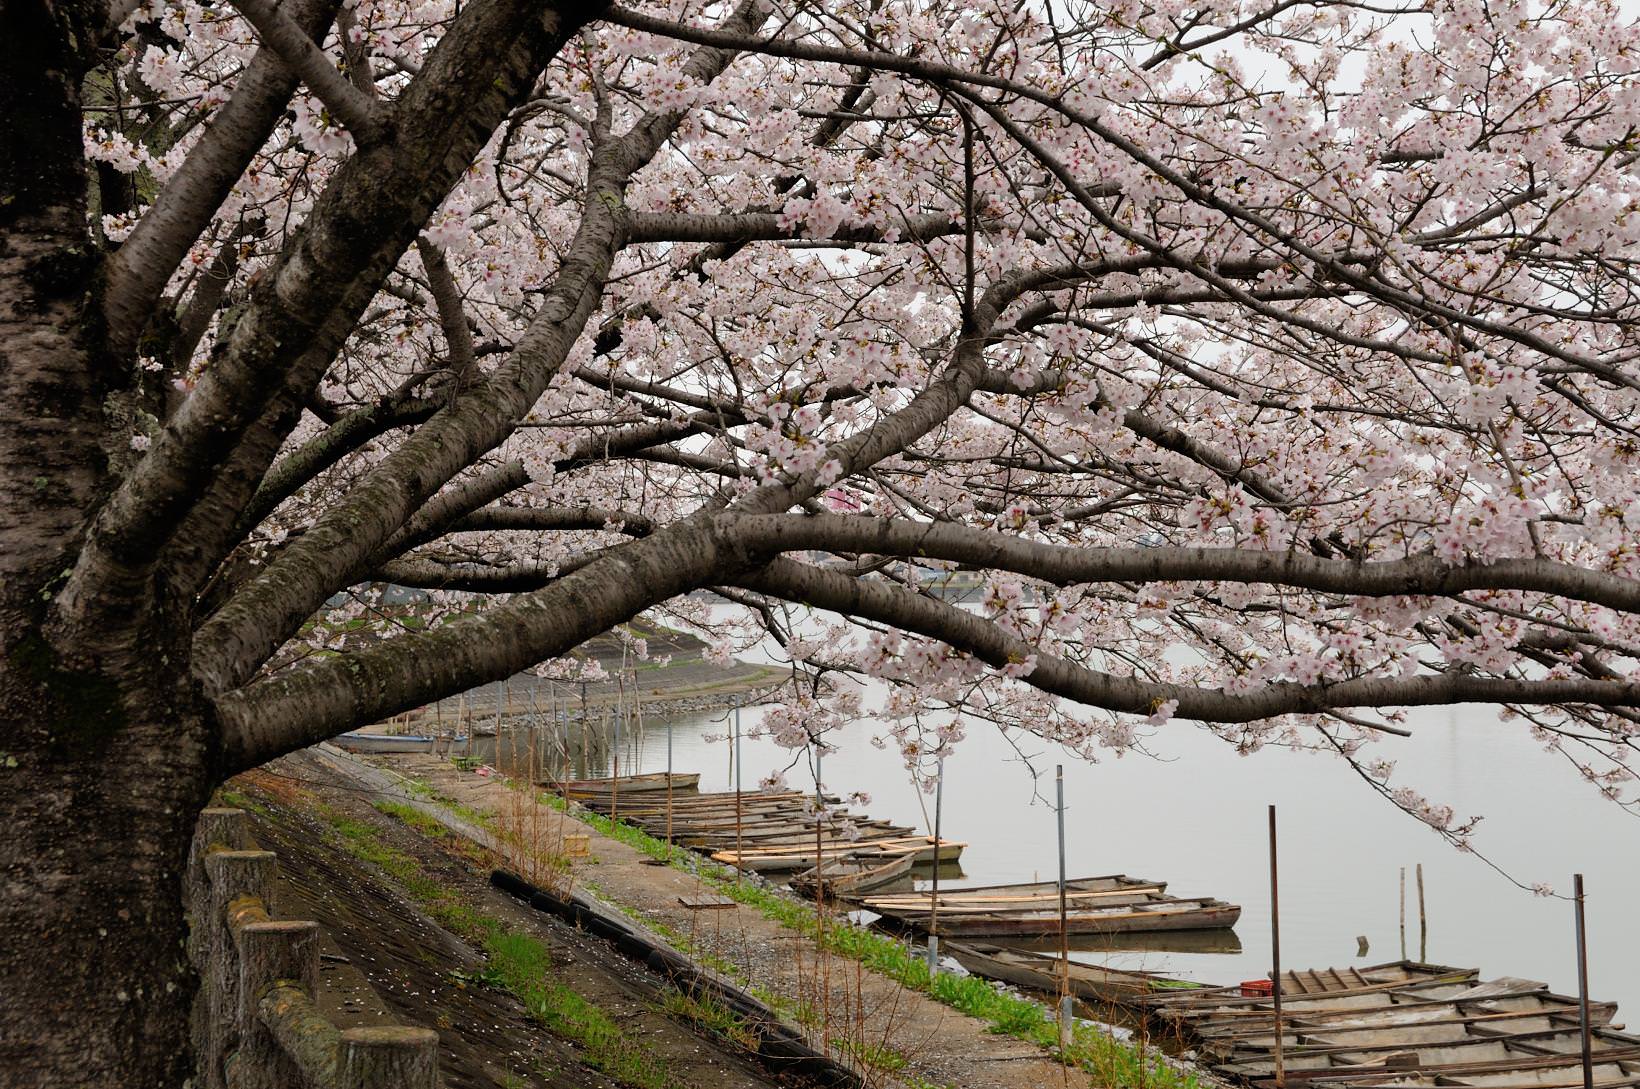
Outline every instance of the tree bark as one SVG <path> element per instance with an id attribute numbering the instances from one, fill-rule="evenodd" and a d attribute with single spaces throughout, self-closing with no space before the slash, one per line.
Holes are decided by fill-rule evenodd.
<path id="1" fill-rule="evenodd" d="M 5 978 L 5 1014 L 0 1019 L 0 1063 L 8 1086 L 177 1086 L 193 1072 L 188 1030 L 194 978 L 186 957 L 181 882 L 195 815 L 208 798 L 215 761 L 213 730 L 185 682 L 185 646 L 166 643 L 163 623 L 141 638 L 131 631 L 99 641 L 76 632 L 74 659 L 59 652 L 39 625 L 20 625 L 12 612 L 5 629 L 7 656 L 0 668 L 0 783 L 0 820 L 7 832 L 0 853 L 0 978 Z"/>
<path id="2" fill-rule="evenodd" d="M 214 780 L 217 731 L 188 680 L 187 614 L 153 584 L 135 585 L 117 622 L 86 630 L 59 616 L 57 600 L 93 512 L 129 451 L 129 435 L 104 417 L 105 404 L 131 382 L 132 361 L 106 350 L 97 294 L 102 262 L 88 231 L 79 88 L 88 58 L 78 51 L 95 42 L 106 15 L 102 4 L 8 3 L 0 4 L 0 35 L 10 54 L 0 69 L 0 828 L 0 981 L 0 1078 L 8 1086 L 177 1086 L 194 1071 L 188 1035 L 193 977 L 186 958 L 181 883 L 193 821 Z"/>

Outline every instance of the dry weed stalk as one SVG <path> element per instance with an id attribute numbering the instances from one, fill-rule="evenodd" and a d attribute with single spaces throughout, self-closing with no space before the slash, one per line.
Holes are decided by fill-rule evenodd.
<path id="1" fill-rule="evenodd" d="M 568 897 L 574 882 L 574 870 L 566 848 L 566 817 L 556 810 L 541 804 L 536 797 L 536 784 L 545 776 L 532 733 L 521 762 L 518 751 L 518 734 L 517 730 L 508 732 L 511 772 L 504 781 L 508 789 L 506 801 L 497 811 L 497 831 L 508 867 L 526 880 L 561 897 Z M 503 738 L 497 734 L 498 751 Z"/>

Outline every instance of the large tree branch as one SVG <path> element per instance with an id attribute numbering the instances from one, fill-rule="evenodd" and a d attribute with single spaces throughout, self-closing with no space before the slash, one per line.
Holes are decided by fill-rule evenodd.
<path id="1" fill-rule="evenodd" d="M 820 550 L 940 560 L 1017 573 L 1058 585 L 1119 582 L 1209 581 L 1266 584 L 1356 596 L 1452 596 L 1474 590 L 1512 590 L 1545 593 L 1640 614 L 1640 582 L 1546 559 L 1526 558 L 1451 565 L 1426 554 L 1399 560 L 1367 561 L 1325 559 L 1301 552 L 1224 548 L 1084 548 L 1056 545 L 949 523 L 925 523 L 856 515 L 817 514 L 727 515 L 747 548 L 756 553 Z"/>
<path id="2" fill-rule="evenodd" d="M 586 504 L 577 506 L 551 507 L 522 507 L 488 506 L 462 518 L 449 527 L 452 532 L 599 530 L 615 527 L 634 537 L 648 536 L 659 528 L 652 519 L 638 512 Z"/>
<path id="3" fill-rule="evenodd" d="M 501 566 L 475 562 L 451 562 L 415 555 L 385 563 L 372 574 L 381 581 L 412 588 L 451 590 L 485 594 L 507 594 L 535 591 L 584 566 L 599 554 L 556 562 L 521 560 Z"/>
<path id="4" fill-rule="evenodd" d="M 324 430 L 275 464 L 262 481 L 245 510 L 237 531 L 241 535 L 248 533 L 282 502 L 322 472 L 365 444 L 396 428 L 424 423 L 439 407 L 425 401 L 390 398 L 381 403 L 346 413 Z"/>
<path id="5" fill-rule="evenodd" d="M 279 7 L 267 0 L 233 0 L 234 4 L 254 27 L 262 41 L 276 50 L 335 118 L 343 124 L 361 147 L 378 141 L 386 135 L 388 117 L 380 102 L 353 85 L 330 61 L 309 36 Z"/>
<path id="6" fill-rule="evenodd" d="M 1121 713 L 1147 715 L 1176 700 L 1175 717 L 1222 723 L 1248 722 L 1293 713 L 1315 714 L 1342 708 L 1418 706 L 1470 703 L 1633 705 L 1640 703 L 1640 683 L 1593 680 L 1517 680 L 1458 673 L 1404 677 L 1366 677 L 1321 684 L 1272 683 L 1245 693 L 1142 680 L 1092 670 L 1048 653 L 975 614 L 880 579 L 862 579 L 780 558 L 734 582 L 740 587 L 852 617 L 866 619 L 939 640 L 998 669 L 1035 660 L 1035 666 L 1023 679 L 1034 687 L 1087 705 Z"/>
<path id="7" fill-rule="evenodd" d="M 215 708 L 223 725 L 224 765 L 230 774 L 354 727 L 514 673 L 561 654 L 651 606 L 742 569 L 748 560 L 709 517 L 694 517 L 653 536 L 605 552 L 594 562 L 553 582 L 544 589 L 427 631 L 396 636 L 362 650 L 298 665 L 278 675 L 218 697 Z"/>

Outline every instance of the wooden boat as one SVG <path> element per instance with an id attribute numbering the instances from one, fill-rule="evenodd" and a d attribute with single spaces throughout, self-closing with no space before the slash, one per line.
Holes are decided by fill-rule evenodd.
<path id="1" fill-rule="evenodd" d="M 1552 992 L 1544 983 L 1507 977 L 1479 982 L 1475 971 L 1403 961 L 1367 968 L 1283 973 L 1282 1056 L 1286 1081 L 1319 1088 L 1352 1086 L 1415 1089 L 1470 1086 L 1488 1089 L 1564 1089 L 1581 1083 L 1577 1057 L 1581 1029 L 1577 998 Z M 1149 1012 L 1171 1022 L 1219 1074 L 1258 1086 L 1270 1086 L 1275 1067 L 1274 1007 L 1269 996 L 1243 994 L 1240 987 L 1144 997 Z M 1610 1028 L 1615 1003 L 1590 1003 L 1597 1086 L 1640 1085 L 1640 1038 Z"/>
<path id="2" fill-rule="evenodd" d="M 759 832 L 743 829 L 738 834 L 735 830 L 703 832 L 680 831 L 674 828 L 674 839 L 687 845 L 708 848 L 714 851 L 741 848 L 752 850 L 783 848 L 812 848 L 816 842 L 816 828 L 812 825 L 806 828 L 774 832 Z M 914 835 L 914 830 L 905 826 L 865 824 L 838 825 L 822 824 L 819 829 L 820 845 L 877 842 L 888 840 L 901 840 Z"/>
<path id="3" fill-rule="evenodd" d="M 931 837 L 918 836 L 863 842 L 846 842 L 825 846 L 817 853 L 813 845 L 771 848 L 738 852 L 732 850 L 720 851 L 710 855 L 714 860 L 755 872 L 790 872 L 814 867 L 822 861 L 847 858 L 874 858 L 884 861 L 908 855 L 914 863 L 949 861 L 959 858 L 966 844 L 942 839 L 937 846 Z"/>
<path id="4" fill-rule="evenodd" d="M 1314 999 L 1326 999 L 1329 1005 L 1387 991 L 1423 994 L 1426 987 L 1451 986 L 1454 994 L 1478 981 L 1477 969 L 1402 960 L 1361 967 L 1288 970 L 1282 973 L 1283 1007 L 1290 1010 L 1303 1008 Z M 1270 1009 L 1270 995 L 1257 991 L 1250 992 L 1241 984 L 1156 995 L 1146 1001 L 1158 1014 L 1176 1019 L 1201 1016 L 1198 1011 L 1209 1009 L 1230 1012 L 1240 1009 Z"/>
<path id="5" fill-rule="evenodd" d="M 1051 902 L 1057 908 L 1059 887 L 1057 880 L 1044 882 L 1000 884 L 952 889 L 941 887 L 939 897 L 940 907 L 980 904 L 1005 906 L 1012 905 L 1032 905 Z M 1103 896 L 1141 891 L 1163 893 L 1167 886 L 1165 882 L 1114 874 L 1066 880 L 1067 899 L 1088 896 Z M 924 891 L 899 896 L 876 898 L 885 904 L 929 904 L 932 893 Z"/>
<path id="6" fill-rule="evenodd" d="M 940 947 L 975 975 L 1050 994 L 1059 993 L 1064 962 L 1054 954 L 987 945 L 947 942 Z M 1131 1004 L 1136 997 L 1160 991 L 1194 990 L 1202 985 L 1142 971 L 1128 971 L 1072 960 L 1068 964 L 1070 992 L 1089 1004 Z"/>
<path id="7" fill-rule="evenodd" d="M 674 813 L 689 812 L 699 813 L 726 812 L 732 816 L 736 808 L 736 793 L 731 792 L 691 792 L 673 798 L 672 807 Z M 797 810 L 812 798 L 811 794 L 796 792 L 767 793 L 747 791 L 741 794 L 739 805 L 744 812 L 759 807 L 772 808 L 785 807 Z M 666 804 L 664 796 L 645 798 L 635 805 L 634 812 L 646 814 L 665 814 Z M 595 809 L 604 803 L 596 797 L 587 806 Z M 582 782 L 607 782 L 607 780 L 588 780 Z M 827 798 L 828 804 L 835 802 L 836 798 Z"/>
<path id="8" fill-rule="evenodd" d="M 1476 1041 L 1461 1048 L 1423 1049 L 1389 1055 L 1362 1055 L 1346 1063 L 1295 1069 L 1288 1076 L 1318 1089 L 1351 1086 L 1436 1086 L 1515 1087 L 1521 1089 L 1580 1086 L 1582 1082 L 1577 1040 L 1518 1035 Z M 1608 1087 L 1640 1083 L 1640 1038 L 1608 1029 L 1596 1029 L 1590 1037 L 1595 1086 Z M 1242 1076 L 1267 1085 L 1257 1068 Z M 1238 1074 L 1226 1066 L 1225 1072 Z"/>
<path id="9" fill-rule="evenodd" d="M 672 791 L 695 791 L 700 779 L 700 773 L 668 773 L 660 772 L 625 776 L 563 781 L 544 780 L 541 784 L 556 792 L 580 799 L 582 795 L 608 797 L 657 792 L 666 792 L 669 778 Z"/>
<path id="10" fill-rule="evenodd" d="M 823 890 L 827 899 L 850 899 L 901 880 L 914 868 L 912 855 L 903 855 L 885 862 L 869 858 L 830 859 L 791 878 L 790 886 L 806 897 L 814 898 Z"/>
<path id="11" fill-rule="evenodd" d="M 889 926 L 921 930 L 934 926 L 943 935 L 1043 937 L 1061 932 L 1060 895 L 1056 881 L 941 891 L 936 905 L 931 892 L 863 898 L 861 906 L 880 915 Z M 1164 894 L 1165 883 L 1132 878 L 1122 874 L 1067 881 L 1063 925 L 1067 934 L 1078 934 L 1228 928 L 1239 918 L 1241 907 L 1211 898 L 1182 899 Z"/>
<path id="12" fill-rule="evenodd" d="M 441 738 L 425 735 L 397 735 L 355 732 L 348 732 L 333 738 L 332 743 L 347 751 L 357 753 L 415 753 L 432 752 L 436 748 L 448 745 L 467 745 L 468 739 L 466 735 L 449 738 Z"/>
<path id="13" fill-rule="evenodd" d="M 1229 928 L 1239 919 L 1241 907 L 1216 900 L 1170 900 L 1159 903 L 1117 906 L 1099 910 L 1077 910 L 1068 912 L 1064 919 L 1065 932 L 1074 934 Z M 1045 936 L 1059 933 L 1062 918 L 1057 910 L 960 914 L 941 911 L 936 917 L 926 913 L 883 916 L 901 926 L 924 931 L 935 925 L 941 935 L 1002 937 L 1017 936 Z"/>

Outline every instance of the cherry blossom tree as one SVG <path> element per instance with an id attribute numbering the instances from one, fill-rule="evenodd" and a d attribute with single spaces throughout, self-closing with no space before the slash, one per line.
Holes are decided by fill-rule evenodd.
<path id="1" fill-rule="evenodd" d="M 178 885 L 194 815 L 223 777 L 356 726 L 551 660 L 646 611 L 703 631 L 719 655 L 772 633 L 794 660 L 793 688 L 766 726 L 789 745 L 816 744 L 856 707 L 838 675 L 890 681 L 884 715 L 907 751 L 940 751 L 981 720 L 1094 755 L 1189 719 L 1249 751 L 1272 742 L 1337 750 L 1393 801 L 1457 838 L 1450 812 L 1396 783 L 1371 745 L 1413 705 L 1496 704 L 1624 804 L 1640 705 L 1640 368 L 1634 259 L 1640 251 L 1640 33 L 1609 0 L 1314 0 L 1137 0 L 948 5 L 930 0 L 601 4 L 429 0 L 3 0 L 0 79 L 0 758 L 7 837 L 0 891 L 0 1065 L 21 1084 L 173 1085 L 188 1075 L 188 996 Z M 736 606 L 731 622 L 686 595 L 705 588 Z M 391 604 L 406 586 L 427 596 L 414 618 Z M 973 606 L 942 592 L 958 580 L 981 591 Z M 789 620 L 819 609 L 824 637 Z"/>

